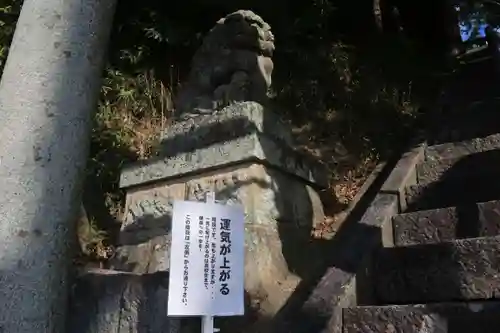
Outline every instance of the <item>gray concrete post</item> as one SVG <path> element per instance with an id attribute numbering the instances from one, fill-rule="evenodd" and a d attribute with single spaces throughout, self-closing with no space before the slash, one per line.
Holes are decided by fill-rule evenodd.
<path id="1" fill-rule="evenodd" d="M 96 109 L 105 54 L 115 7 L 115 0 L 25 0 L 22 9 L 0 85 L 0 332 L 33 333 L 63 332 L 68 288 L 67 274 L 74 221 L 79 207 L 84 170 L 87 159 L 92 112 Z"/>

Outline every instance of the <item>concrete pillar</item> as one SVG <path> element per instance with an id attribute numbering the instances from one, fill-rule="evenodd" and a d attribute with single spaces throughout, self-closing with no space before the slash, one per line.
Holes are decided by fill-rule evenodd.
<path id="1" fill-rule="evenodd" d="M 68 283 L 67 274 L 72 245 L 74 220 L 78 211 L 85 165 L 87 160 L 92 112 L 96 110 L 105 51 L 107 46 L 116 0 L 25 0 L 22 9 L 0 85 L 0 332 L 32 333 L 37 332 L 63 332 Z"/>

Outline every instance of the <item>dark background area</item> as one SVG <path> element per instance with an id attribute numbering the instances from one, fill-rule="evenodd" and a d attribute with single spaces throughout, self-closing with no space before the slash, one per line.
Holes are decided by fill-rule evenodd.
<path id="1" fill-rule="evenodd" d="M 270 24 L 276 39 L 276 50 L 273 59 L 275 65 L 271 95 L 274 108 L 295 129 L 297 141 L 328 165 L 331 175 L 331 192 L 344 206 L 350 201 L 378 161 L 388 159 L 401 144 L 424 125 L 424 116 L 432 111 L 451 70 L 456 66 L 453 55 L 462 47 L 456 13 L 450 1 L 364 0 L 357 1 L 329 0 L 267 1 L 189 0 L 170 2 L 155 0 L 119 0 L 112 35 L 99 106 L 96 113 L 89 161 L 85 204 L 90 225 L 86 230 L 91 247 L 99 247 L 104 242 L 112 242 L 112 229 L 119 225 L 123 211 L 123 192 L 118 188 L 119 173 L 124 164 L 154 155 L 160 132 L 169 124 L 174 107 L 175 95 L 189 70 L 191 59 L 203 38 L 219 19 L 238 9 L 251 9 Z M 22 0 L 0 0 L 0 71 L 6 59 Z"/>

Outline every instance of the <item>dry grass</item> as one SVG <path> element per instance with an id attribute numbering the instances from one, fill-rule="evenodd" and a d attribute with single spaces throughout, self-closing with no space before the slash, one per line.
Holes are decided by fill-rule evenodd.
<path id="1" fill-rule="evenodd" d="M 126 75 L 114 70 L 108 70 L 104 79 L 98 111 L 95 116 L 94 128 L 92 133 L 91 154 L 87 172 L 87 185 L 85 193 L 85 211 L 79 221 L 78 232 L 82 252 L 88 260 L 97 261 L 106 260 L 110 255 L 110 249 L 123 214 L 123 202 L 124 194 L 119 188 L 118 184 L 120 172 L 123 165 L 133 161 L 145 159 L 153 155 L 161 133 L 167 126 L 173 110 L 172 95 L 171 90 L 155 77 L 154 72 L 147 72 L 136 75 Z"/>
<path id="2" fill-rule="evenodd" d="M 101 131 L 112 131 L 116 133 L 118 142 L 127 146 L 138 159 L 148 158 L 152 153 L 152 148 L 161 132 L 166 128 L 173 110 L 172 93 L 161 81 L 155 78 L 154 72 L 150 71 L 134 76 L 126 76 L 117 71 L 108 70 L 102 89 L 101 101 L 96 119 Z"/>
<path id="3" fill-rule="evenodd" d="M 372 117 L 366 116 L 345 118 L 345 111 L 353 113 L 352 110 L 328 110 L 321 119 L 294 128 L 294 131 L 302 149 L 317 157 L 327 165 L 330 177 L 330 185 L 326 196 L 325 209 L 326 216 L 325 221 L 314 230 L 313 234 L 316 238 L 331 237 L 340 226 L 345 217 L 344 211 L 348 208 L 364 183 L 381 160 L 387 157 L 395 145 L 390 131 L 403 129 L 409 124 L 402 124 L 400 129 L 397 124 L 392 124 L 384 118 L 384 113 L 376 122 Z M 373 110 L 390 107 L 397 115 L 407 116 L 406 121 L 414 121 L 417 107 L 416 103 L 411 101 L 411 96 L 407 95 L 400 97 L 398 91 L 387 89 L 383 86 L 372 101 L 371 106 Z M 379 127 L 373 132 L 365 130 L 373 127 Z M 377 148 L 373 135 L 379 142 Z M 387 136 L 387 140 L 380 140 Z M 385 150 L 385 155 L 381 153 Z"/>

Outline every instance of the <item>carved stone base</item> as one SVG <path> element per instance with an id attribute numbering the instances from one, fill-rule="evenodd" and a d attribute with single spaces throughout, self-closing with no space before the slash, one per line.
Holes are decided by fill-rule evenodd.
<path id="1" fill-rule="evenodd" d="M 323 208 L 317 191 L 326 185 L 326 174 L 320 164 L 292 149 L 288 128 L 256 103 L 243 104 L 213 115 L 199 118 L 175 125 L 170 133 L 179 134 L 176 138 L 166 137 L 164 144 L 164 156 L 124 170 L 122 177 L 122 186 L 127 188 L 126 215 L 121 231 L 120 242 L 116 257 L 112 261 L 112 269 L 137 273 L 150 273 L 169 270 L 169 258 L 172 200 L 184 200 L 201 201 L 207 191 L 215 191 L 217 202 L 225 204 L 241 204 L 245 211 L 245 289 L 253 305 L 257 306 L 261 314 L 272 315 L 280 309 L 302 279 L 312 272 L 319 256 L 311 244 L 311 229 L 324 219 Z M 230 128 L 227 122 L 240 125 Z M 273 120 L 270 127 L 268 118 Z"/>
<path id="2" fill-rule="evenodd" d="M 187 177 L 129 190 L 127 194 L 126 208 L 127 212 L 120 237 L 121 245 L 113 262 L 113 269 L 142 273 L 150 273 L 169 270 L 169 252 L 172 205 L 172 200 L 200 200 L 207 191 L 215 191 L 217 202 L 226 204 L 241 203 L 245 210 L 245 246 L 246 250 L 245 267 L 245 289 L 250 295 L 266 301 L 266 307 L 278 308 L 283 300 L 274 299 L 273 294 L 282 294 L 279 290 L 281 284 L 288 280 L 288 289 L 290 279 L 299 282 L 301 276 L 307 274 L 312 253 L 309 248 L 310 233 L 313 226 L 324 218 L 322 207 L 318 194 L 310 185 L 304 184 L 291 176 L 256 163 L 246 164 L 222 169 L 198 176 Z"/>
<path id="3" fill-rule="evenodd" d="M 143 332 L 154 333 L 189 333 L 200 332 L 200 330 L 181 328 L 180 321 L 176 318 L 166 317 L 168 302 L 168 272 L 160 272 L 152 274 L 137 274 L 107 270 L 93 269 L 76 278 L 71 297 L 72 302 L 68 312 L 67 333 L 139 333 Z"/>

